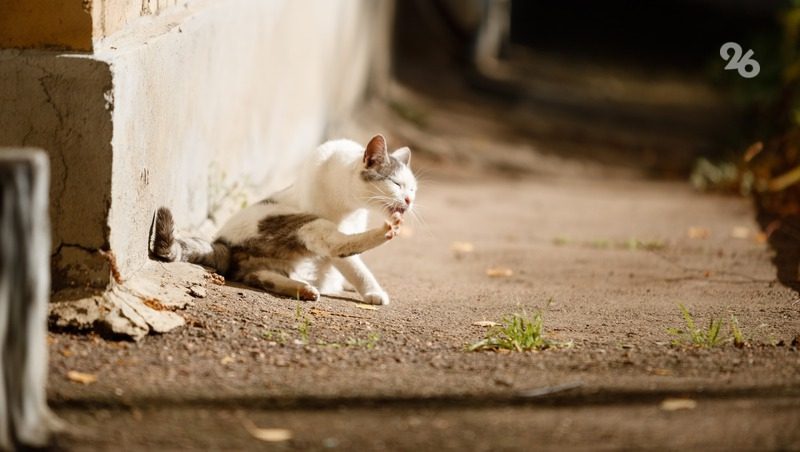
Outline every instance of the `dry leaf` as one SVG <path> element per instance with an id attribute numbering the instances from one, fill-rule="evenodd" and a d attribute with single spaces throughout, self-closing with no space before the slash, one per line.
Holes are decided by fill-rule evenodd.
<path id="1" fill-rule="evenodd" d="M 670 398 L 665 400 L 660 404 L 660 408 L 665 411 L 690 410 L 696 408 L 697 404 L 695 400 L 683 398 Z"/>
<path id="2" fill-rule="evenodd" d="M 373 305 L 360 304 L 356 304 L 355 306 L 360 309 L 367 310 L 371 310 L 375 311 L 378 310 L 378 307 Z"/>
<path id="3" fill-rule="evenodd" d="M 251 421 L 244 419 L 242 421 L 247 431 L 255 438 L 267 442 L 283 442 L 292 439 L 292 433 L 289 429 L 275 428 L 259 428 Z"/>
<path id="4" fill-rule="evenodd" d="M 225 278 L 217 273 L 212 273 L 210 272 L 205 274 L 206 279 L 208 279 L 213 283 L 219 285 L 224 285 L 225 283 Z"/>
<path id="5" fill-rule="evenodd" d="M 149 298 L 144 300 L 143 301 L 144 304 L 152 309 L 159 311 L 162 311 L 167 309 L 167 307 L 162 303 L 159 300 L 151 298 Z"/>
<path id="6" fill-rule="evenodd" d="M 457 253 L 465 254 L 470 253 L 474 251 L 474 245 L 469 242 L 460 242 L 456 241 L 451 244 L 451 250 Z"/>
<path id="7" fill-rule="evenodd" d="M 744 161 L 749 162 L 762 151 L 764 147 L 762 141 L 757 141 L 750 145 L 746 150 L 744 154 Z"/>
<path id="8" fill-rule="evenodd" d="M 648 370 L 651 374 L 659 376 L 669 376 L 672 374 L 670 370 L 663 368 L 652 368 Z"/>
<path id="9" fill-rule="evenodd" d="M 735 226 L 731 231 L 731 237 L 739 239 L 747 239 L 750 235 L 750 230 L 748 227 L 740 226 Z"/>
<path id="10" fill-rule="evenodd" d="M 696 239 L 704 239 L 708 238 L 711 234 L 711 232 L 708 228 L 696 226 L 693 226 L 689 228 L 687 233 L 689 238 Z"/>
<path id="11" fill-rule="evenodd" d="M 257 439 L 268 442 L 282 442 L 290 440 L 292 436 L 291 430 L 274 428 L 268 429 L 256 428 L 254 429 L 249 429 L 250 434 Z"/>
<path id="12" fill-rule="evenodd" d="M 485 320 L 481 321 L 476 321 L 471 324 L 475 326 L 488 327 L 498 326 L 500 324 L 499 323 L 492 321 L 488 321 Z"/>
<path id="13" fill-rule="evenodd" d="M 97 378 L 95 375 L 76 371 L 68 371 L 67 378 L 71 381 L 78 383 L 86 384 L 90 384 L 96 382 Z"/>
<path id="14" fill-rule="evenodd" d="M 486 270 L 487 276 L 492 277 L 509 277 L 513 275 L 513 271 L 509 268 L 505 267 L 493 267 Z"/>
<path id="15" fill-rule="evenodd" d="M 308 310 L 310 314 L 316 316 L 328 316 L 333 314 L 332 312 L 328 311 L 316 307 L 312 307 Z"/>
<path id="16" fill-rule="evenodd" d="M 231 363 L 235 360 L 234 359 L 232 356 L 228 355 L 221 359 L 221 364 L 226 365 Z"/>

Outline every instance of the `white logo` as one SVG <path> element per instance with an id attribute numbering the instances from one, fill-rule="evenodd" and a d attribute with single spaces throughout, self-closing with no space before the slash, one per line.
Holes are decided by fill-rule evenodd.
<path id="1" fill-rule="evenodd" d="M 727 42 L 720 47 L 720 55 L 722 59 L 730 62 L 723 68 L 726 70 L 736 69 L 740 75 L 745 78 L 752 78 L 758 75 L 760 71 L 760 66 L 758 62 L 751 58 L 754 54 L 753 50 L 749 50 L 742 57 L 742 48 L 738 43 L 732 42 Z M 733 50 L 733 55 L 729 55 L 731 50 Z"/>

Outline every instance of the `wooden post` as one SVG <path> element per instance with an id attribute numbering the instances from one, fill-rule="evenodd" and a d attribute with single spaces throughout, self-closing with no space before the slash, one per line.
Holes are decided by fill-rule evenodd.
<path id="1" fill-rule="evenodd" d="M 48 208 L 49 170 L 47 156 L 39 150 L 0 149 L 0 449 L 7 450 L 18 448 L 46 446 L 59 422 L 47 407 L 45 387 L 47 378 L 47 315 L 50 287 L 50 232 Z"/>

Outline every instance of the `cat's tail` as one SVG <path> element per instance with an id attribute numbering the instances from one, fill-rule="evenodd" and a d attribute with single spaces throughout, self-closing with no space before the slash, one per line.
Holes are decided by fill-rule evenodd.
<path id="1" fill-rule="evenodd" d="M 160 207 L 156 213 L 152 230 L 152 236 L 150 250 L 151 256 L 155 259 L 170 262 L 189 262 L 214 268 L 221 274 L 226 274 L 230 261 L 230 251 L 227 245 L 219 241 L 212 242 L 198 237 L 181 237 L 176 232 L 172 213 L 167 207 Z"/>

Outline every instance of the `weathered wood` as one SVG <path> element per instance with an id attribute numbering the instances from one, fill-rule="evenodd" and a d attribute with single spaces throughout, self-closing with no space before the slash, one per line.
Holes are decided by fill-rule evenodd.
<path id="1" fill-rule="evenodd" d="M 41 151 L 0 149 L 0 380 L 0 449 L 46 445 L 59 422 L 47 407 L 45 387 L 47 376 L 47 317 L 50 286 L 50 231 L 48 212 L 49 165 L 46 155 Z"/>

